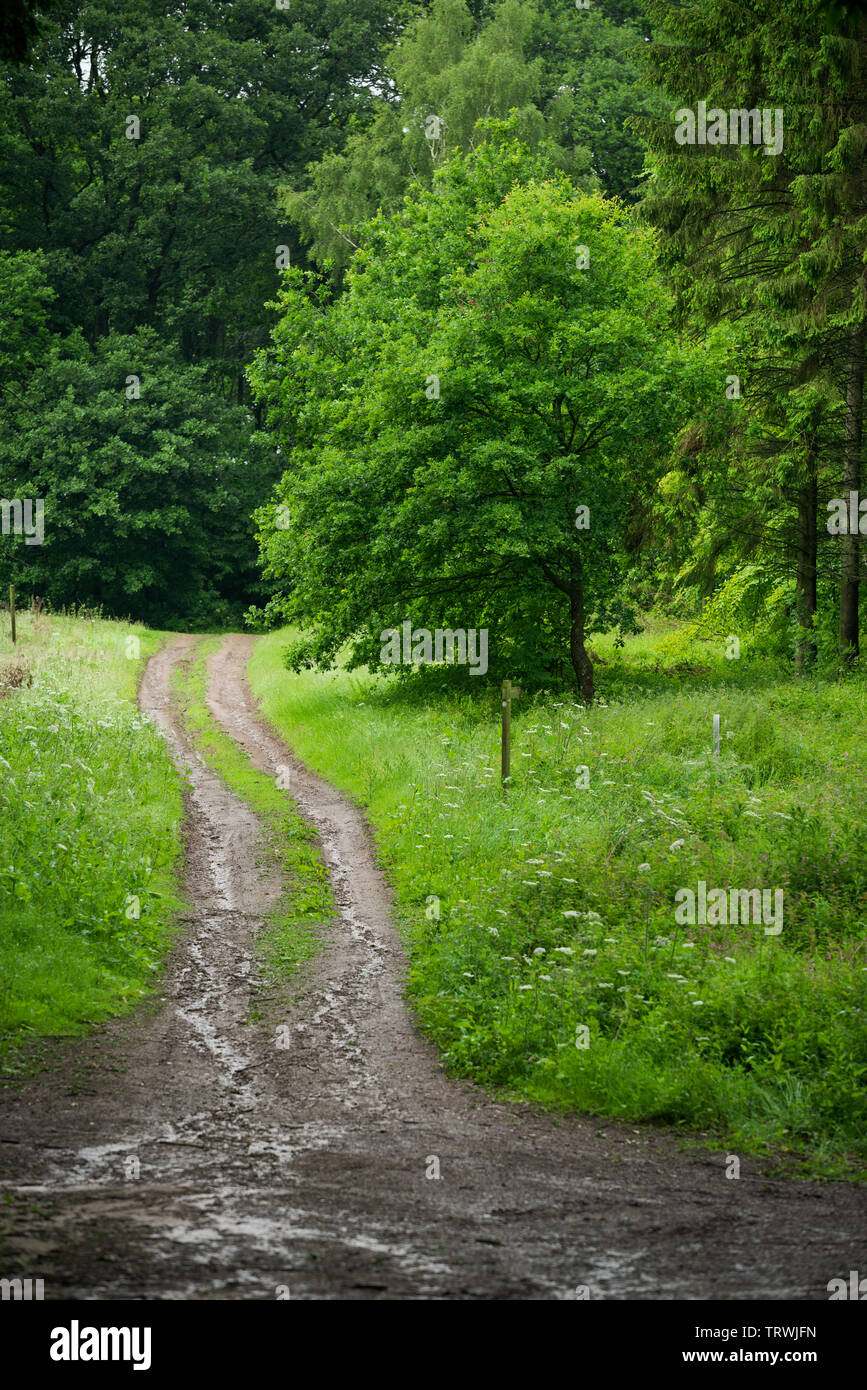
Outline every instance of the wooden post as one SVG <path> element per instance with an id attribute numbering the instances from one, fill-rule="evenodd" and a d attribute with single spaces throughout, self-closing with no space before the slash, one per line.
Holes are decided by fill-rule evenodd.
<path id="1" fill-rule="evenodd" d="M 521 693 L 521 687 L 513 686 L 510 680 L 503 680 L 502 685 L 502 727 L 501 750 L 501 779 L 504 790 L 511 779 L 510 767 L 511 747 L 511 701 L 520 697 Z"/>
<path id="2" fill-rule="evenodd" d="M 511 728 L 511 680 L 502 680 L 502 726 L 501 749 L 501 779 L 504 789 L 510 780 Z"/>
<path id="3" fill-rule="evenodd" d="M 15 594 L 14 585 L 10 585 L 9 593 L 10 601 L 11 635 L 13 645 L 16 644 L 16 623 L 15 600 Z"/>

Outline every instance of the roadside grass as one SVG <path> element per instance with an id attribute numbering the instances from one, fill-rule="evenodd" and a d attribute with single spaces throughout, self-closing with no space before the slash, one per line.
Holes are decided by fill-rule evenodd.
<path id="1" fill-rule="evenodd" d="M 7 616 L 0 632 L 0 1076 L 16 1077 L 39 1065 L 42 1038 L 74 1035 L 140 1001 L 149 992 L 172 938 L 172 922 L 183 907 L 177 875 L 181 844 L 182 798 L 180 784 L 160 734 L 137 712 L 137 683 L 147 657 L 162 644 L 165 634 L 87 613 L 36 616 L 26 611 L 17 614 L 18 643 L 12 646 Z"/>
<path id="2" fill-rule="evenodd" d="M 334 909 L 329 877 L 316 844 L 316 834 L 296 810 L 287 792 L 278 786 L 276 780 L 254 768 L 246 755 L 213 719 L 206 705 L 207 663 L 222 641 L 220 635 L 205 638 L 196 643 L 188 660 L 178 663 L 173 678 L 173 692 L 179 703 L 183 723 L 199 752 L 235 793 L 256 811 L 266 827 L 267 843 L 265 852 L 280 874 L 285 889 L 268 921 L 268 930 L 259 934 L 256 945 L 259 970 L 254 986 L 257 996 L 251 1009 L 250 1022 L 269 1019 L 271 1001 L 282 997 L 283 988 L 319 947 L 321 926 L 333 917 Z"/>
<path id="3" fill-rule="evenodd" d="M 494 694 L 454 694 L 413 680 L 399 684 L 348 671 L 292 674 L 281 665 L 288 631 L 260 637 L 249 668 L 266 716 L 305 761 L 366 808 L 395 891 L 410 954 L 409 992 L 420 1019 L 451 1071 L 548 1106 L 679 1126 L 693 1138 L 774 1159 L 779 1170 L 823 1177 L 867 1176 L 867 827 L 863 749 L 867 693 L 864 681 L 794 680 L 765 659 L 741 665 L 705 648 L 702 670 L 666 674 L 664 629 L 618 651 L 602 638 L 591 645 L 612 662 L 598 671 L 599 702 L 589 711 L 568 697 L 528 696 L 513 706 L 513 784 L 505 795 L 499 785 L 499 702 Z M 783 933 L 767 936 L 763 923 L 682 926 L 675 919 L 675 892 L 699 884 L 726 889 L 779 888 L 784 892 Z M 721 715 L 722 756 L 712 754 L 712 714 Z"/>

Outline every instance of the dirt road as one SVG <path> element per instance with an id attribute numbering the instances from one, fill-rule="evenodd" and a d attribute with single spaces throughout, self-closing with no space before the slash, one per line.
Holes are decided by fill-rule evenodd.
<path id="1" fill-rule="evenodd" d="M 149 661 L 139 702 L 164 731 L 179 767 L 189 768 L 187 883 L 194 909 L 165 978 L 159 1005 L 58 1050 L 57 1068 L 3 1098 L 0 1181 L 13 1202 L 3 1211 L 2 1275 L 44 1277 L 46 1298 L 292 1299 L 571 1299 L 585 1285 L 592 1299 L 827 1299 L 827 1280 L 864 1266 L 867 1191 L 842 1184 L 767 1181 L 753 1162 L 742 1161 L 740 1180 L 726 1179 L 724 1154 L 684 1153 L 665 1132 L 548 1116 L 526 1107 L 493 1103 L 480 1089 L 445 1078 L 432 1049 L 416 1032 L 402 1000 L 404 957 L 389 920 L 389 896 L 359 812 L 296 761 L 259 719 L 244 676 L 252 638 L 229 637 L 211 663 L 209 702 L 214 715 L 261 770 L 291 762 L 293 794 L 305 816 L 318 828 L 340 911 L 287 1010 L 278 1048 L 273 1028 L 248 1023 L 252 943 L 280 886 L 262 866 L 263 829 L 184 739 L 169 694 L 170 671 L 196 639 L 183 637 Z"/>

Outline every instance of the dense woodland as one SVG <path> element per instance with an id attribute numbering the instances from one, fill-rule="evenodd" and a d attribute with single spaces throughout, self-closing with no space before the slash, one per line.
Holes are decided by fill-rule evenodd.
<path id="1" fill-rule="evenodd" d="M 352 662 L 378 666 L 381 630 L 401 623 L 490 629 L 491 675 L 573 684 L 593 699 L 592 632 L 634 632 L 642 612 L 697 617 L 703 605 L 802 672 L 853 663 L 858 653 L 867 226 L 867 17 L 855 6 L 788 0 L 779 5 L 541 0 L 336 1 L 57 1 L 11 8 L 0 37 L 0 491 L 5 499 L 45 499 L 45 543 L 0 538 L 0 580 L 57 608 L 83 604 L 157 625 L 197 629 L 290 621 L 305 633 L 289 655 L 295 667 L 327 664 L 349 642 Z M 677 111 L 775 112 L 780 143 L 679 143 Z"/>

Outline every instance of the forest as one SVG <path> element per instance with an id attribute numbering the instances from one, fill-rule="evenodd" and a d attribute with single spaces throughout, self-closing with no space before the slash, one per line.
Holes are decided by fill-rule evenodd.
<path id="1" fill-rule="evenodd" d="M 44 543 L 28 546 L 14 516 L 5 516 L 0 581 L 45 600 L 192 630 L 290 619 L 305 630 L 293 660 L 326 662 L 348 641 L 356 661 L 372 660 L 388 620 L 469 617 L 490 632 L 494 678 L 514 669 L 536 684 L 577 681 L 585 701 L 594 693 L 585 637 L 596 629 L 634 632 L 641 611 L 695 619 L 709 606 L 800 670 L 848 665 L 859 655 L 864 324 L 864 129 L 861 17 L 833 6 L 681 5 L 629 3 L 577 6 L 551 0 L 384 5 L 163 4 L 59 6 L 3 69 L 0 155 L 3 493 L 7 499 L 42 499 L 48 519 Z"/>

